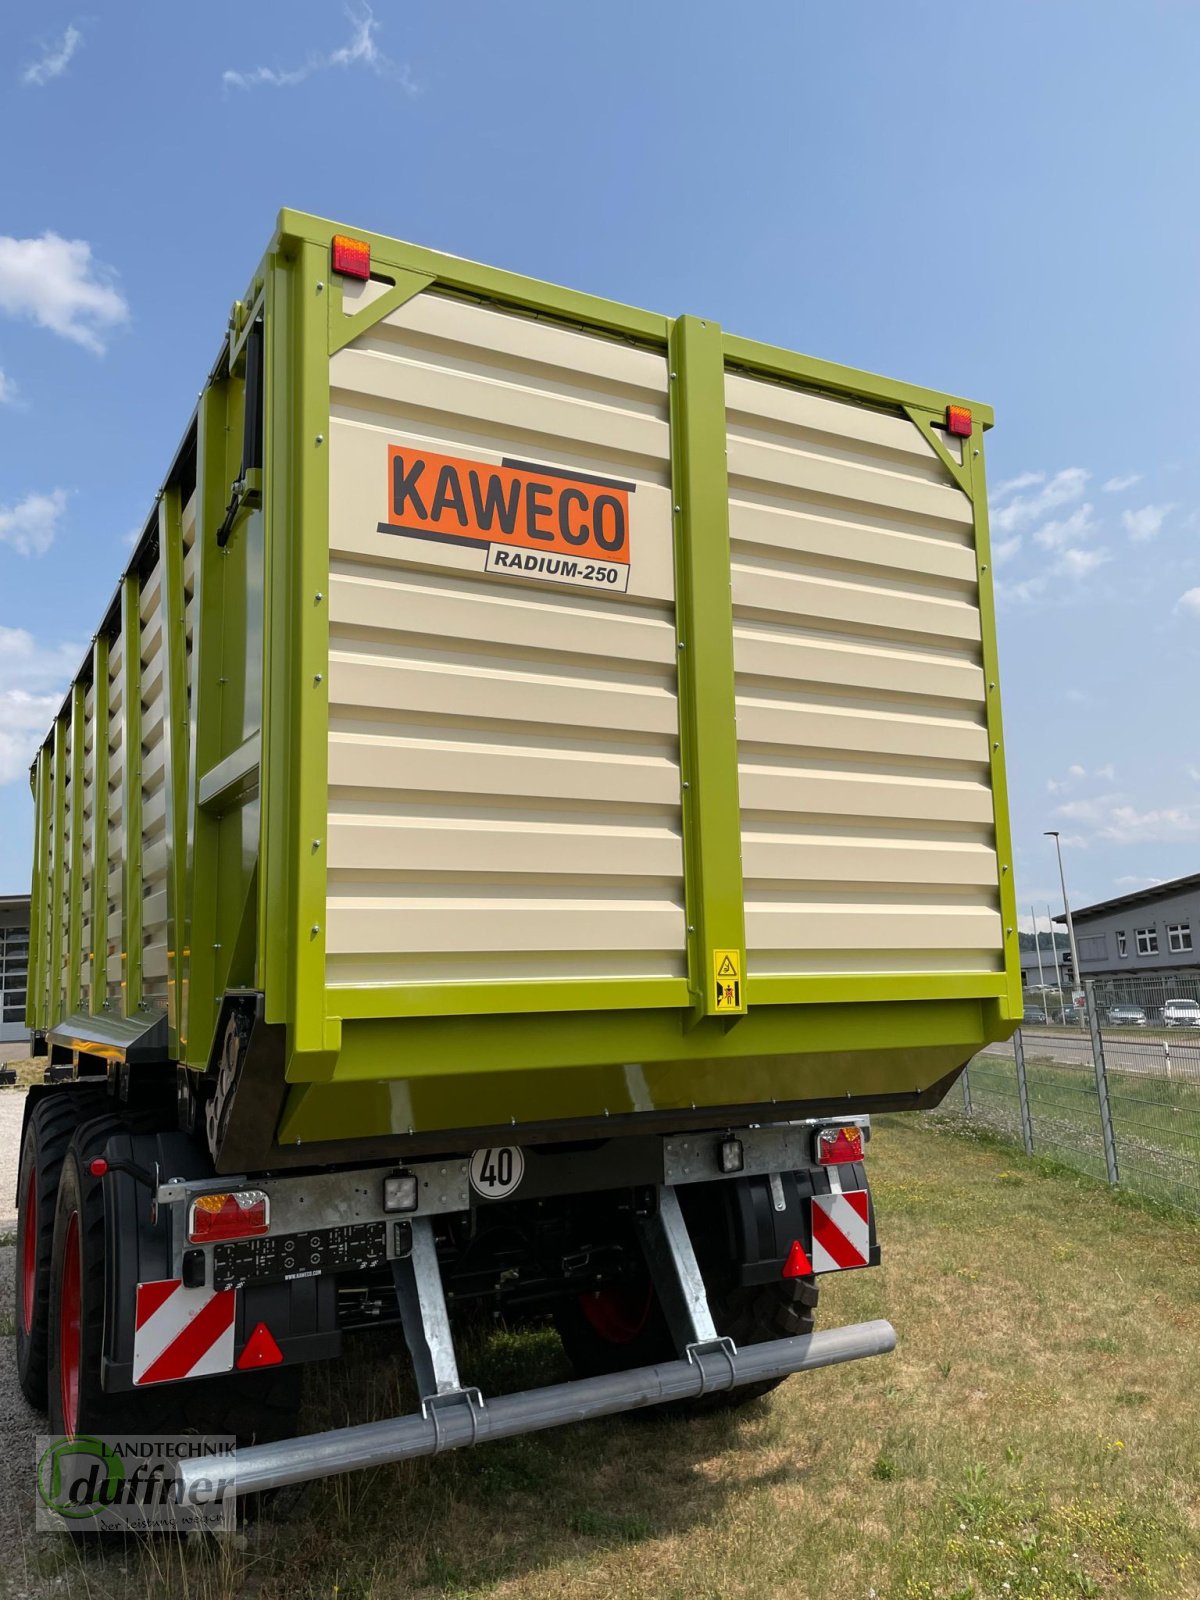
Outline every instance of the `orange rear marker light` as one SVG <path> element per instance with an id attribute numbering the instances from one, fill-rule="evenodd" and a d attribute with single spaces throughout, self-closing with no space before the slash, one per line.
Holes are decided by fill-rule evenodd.
<path id="1" fill-rule="evenodd" d="M 342 274 L 364 280 L 369 278 L 371 269 L 370 262 L 370 247 L 367 242 L 342 235 L 335 235 L 332 240 L 332 269 Z"/>
<path id="2" fill-rule="evenodd" d="M 952 435 L 960 437 L 968 437 L 972 434 L 973 424 L 972 413 L 968 407 L 949 405 L 946 411 L 946 429 Z"/>

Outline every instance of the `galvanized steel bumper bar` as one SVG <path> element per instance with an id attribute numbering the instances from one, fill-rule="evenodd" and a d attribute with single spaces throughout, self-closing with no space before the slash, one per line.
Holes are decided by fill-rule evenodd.
<path id="1" fill-rule="evenodd" d="M 887 1320 L 874 1321 L 748 1346 L 731 1353 L 724 1347 L 693 1350 L 688 1358 L 481 1401 L 476 1390 L 442 1397 L 420 1413 L 237 1450 L 233 1460 L 237 1492 L 250 1493 L 288 1485 L 613 1414 L 890 1352 L 896 1345 L 895 1331 Z M 185 1486 L 191 1478 L 211 1476 L 212 1464 L 201 1459 L 179 1465 L 178 1476 Z"/>

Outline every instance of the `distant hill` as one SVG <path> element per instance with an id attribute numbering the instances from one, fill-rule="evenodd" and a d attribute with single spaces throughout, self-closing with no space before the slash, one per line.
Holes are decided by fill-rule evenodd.
<path id="1" fill-rule="evenodd" d="M 1052 947 L 1050 934 L 1045 931 L 1039 931 L 1036 941 L 1032 933 L 1019 932 L 1019 946 L 1022 951 L 1033 951 L 1039 946 L 1047 953 Z M 1056 930 L 1053 936 L 1053 948 L 1057 950 L 1066 950 L 1069 946 L 1067 934 Z"/>

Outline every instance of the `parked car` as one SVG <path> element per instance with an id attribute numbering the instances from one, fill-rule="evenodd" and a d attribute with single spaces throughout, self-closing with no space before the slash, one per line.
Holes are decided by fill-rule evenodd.
<path id="1" fill-rule="evenodd" d="M 1135 1027 L 1147 1026 L 1147 1015 L 1142 1007 L 1131 1004 L 1117 1004 L 1109 1007 L 1106 1013 L 1106 1020 L 1109 1026 Z"/>
<path id="2" fill-rule="evenodd" d="M 1200 1027 L 1200 1002 L 1183 999 L 1173 999 L 1165 1001 L 1162 1008 L 1162 1023 L 1168 1027 L 1183 1026 Z"/>
<path id="3" fill-rule="evenodd" d="M 1047 1021 L 1046 1013 L 1042 1008 L 1035 1006 L 1026 1006 L 1023 1015 L 1023 1025 L 1044 1025 Z"/>
<path id="4" fill-rule="evenodd" d="M 1055 1010 L 1051 1015 L 1050 1019 L 1053 1023 L 1065 1026 L 1082 1026 L 1086 1020 L 1084 1009 L 1068 1005 L 1059 1010 Z"/>

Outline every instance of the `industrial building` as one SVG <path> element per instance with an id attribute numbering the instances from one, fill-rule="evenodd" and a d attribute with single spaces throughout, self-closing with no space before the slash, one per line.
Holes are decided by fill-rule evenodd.
<path id="1" fill-rule="evenodd" d="M 29 1037 L 25 1016 L 30 937 L 30 895 L 0 896 L 0 1043 L 21 1042 Z"/>
<path id="2" fill-rule="evenodd" d="M 1125 976 L 1182 977 L 1196 978 L 1200 971 L 1200 874 L 1192 874 L 1078 909 L 1072 908 L 1082 978 Z M 1053 920 L 1062 927 L 1066 923 L 1062 914 Z"/>

